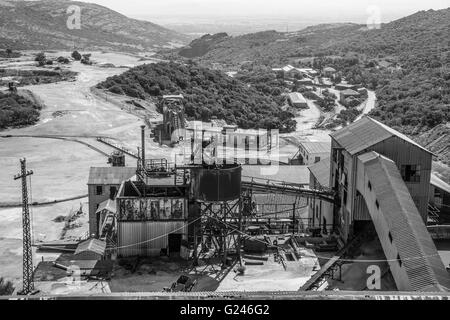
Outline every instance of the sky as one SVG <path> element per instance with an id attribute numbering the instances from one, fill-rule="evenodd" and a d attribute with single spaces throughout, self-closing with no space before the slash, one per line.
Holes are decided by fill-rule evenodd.
<path id="1" fill-rule="evenodd" d="M 450 7 L 450 0 L 327 0 L 84 0 L 88 2 L 93 2 L 110 8 L 131 17 L 171 17 L 178 17 L 183 16 L 187 17 L 206 18 L 213 17 L 230 18 L 246 16 L 251 17 L 267 16 L 272 17 L 299 17 L 313 21 L 318 20 L 323 21 L 328 19 L 332 22 L 364 22 L 375 9 L 379 11 L 382 22 L 388 22 L 411 14 L 420 10 L 439 9 Z"/>

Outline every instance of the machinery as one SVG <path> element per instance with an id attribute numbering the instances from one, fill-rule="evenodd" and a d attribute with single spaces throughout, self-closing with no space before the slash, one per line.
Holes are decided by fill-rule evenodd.
<path id="1" fill-rule="evenodd" d="M 157 141 L 161 144 L 173 145 L 183 140 L 184 138 L 184 130 L 186 127 L 186 123 L 184 105 L 184 97 L 181 95 L 165 95 L 160 102 L 158 108 L 163 115 L 163 123 L 156 126 L 153 133 Z"/>

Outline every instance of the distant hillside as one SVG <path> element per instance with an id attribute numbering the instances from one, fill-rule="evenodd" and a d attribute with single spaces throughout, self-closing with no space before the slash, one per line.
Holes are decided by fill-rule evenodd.
<path id="1" fill-rule="evenodd" d="M 282 132 L 289 132 L 295 130 L 296 124 L 293 113 L 283 111 L 281 107 L 285 101 L 280 95 L 279 99 L 259 92 L 240 81 L 229 77 L 221 72 L 212 70 L 194 65 L 183 65 L 175 63 L 157 63 L 138 66 L 120 75 L 111 77 L 96 86 L 101 89 L 105 89 L 117 94 L 123 94 L 140 99 L 153 98 L 158 98 L 168 94 L 183 94 L 186 100 L 186 115 L 193 120 L 209 121 L 214 117 L 224 120 L 229 124 L 236 124 L 245 129 L 252 128 L 278 129 Z"/>
<path id="2" fill-rule="evenodd" d="M 131 52 L 158 49 L 187 43 L 188 39 L 185 35 L 180 34 L 149 22 L 132 19 L 109 9 L 95 4 L 60 0 L 30 1 L 15 1 L 1 0 L 0 5 L 0 48 L 11 48 L 15 50 L 26 49 L 71 49 L 76 48 L 88 50 L 111 50 Z M 72 4 L 81 7 L 81 29 L 70 30 L 67 26 L 67 21 L 71 13 L 67 14 L 67 10 Z"/>
<path id="3" fill-rule="evenodd" d="M 326 66 L 331 66 L 338 70 L 338 75 L 351 83 L 358 83 L 376 91 L 378 102 L 377 108 L 372 112 L 372 116 L 393 127 L 410 135 L 420 134 L 442 123 L 450 122 L 450 7 L 449 9 L 421 11 L 409 16 L 383 25 L 378 29 L 368 29 L 366 25 L 346 24 L 313 26 L 294 33 L 283 33 L 272 31 L 263 32 L 236 37 L 229 37 L 210 47 L 207 52 L 194 60 L 205 66 L 221 66 L 226 70 L 239 68 L 245 63 L 247 69 L 250 61 L 254 65 L 281 66 L 288 63 L 298 66 L 310 66 L 320 69 Z"/>
<path id="4" fill-rule="evenodd" d="M 193 58 L 202 56 L 208 53 L 212 49 L 220 42 L 225 40 L 229 38 L 226 33 L 219 33 L 214 35 L 207 34 L 198 39 L 192 41 L 189 46 L 182 48 L 178 53 L 182 56 L 188 58 Z"/>

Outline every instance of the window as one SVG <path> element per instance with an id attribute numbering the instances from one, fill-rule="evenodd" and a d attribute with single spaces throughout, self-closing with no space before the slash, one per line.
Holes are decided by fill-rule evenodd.
<path id="1" fill-rule="evenodd" d="M 397 260 L 399 264 L 400 267 L 402 267 L 402 261 L 399 255 L 397 255 Z"/>
<path id="2" fill-rule="evenodd" d="M 393 238 L 391 233 L 389 231 L 388 237 L 389 235 L 389 239 L 391 243 L 393 242 Z"/>
<path id="3" fill-rule="evenodd" d="M 321 158 L 319 157 L 315 157 L 315 163 L 316 163 L 320 162 Z"/>
<path id="4" fill-rule="evenodd" d="M 96 195 L 102 195 L 103 193 L 103 186 L 96 186 Z"/>
<path id="5" fill-rule="evenodd" d="M 372 190 L 372 186 L 370 180 L 368 183 L 368 187 L 371 192 Z"/>
<path id="6" fill-rule="evenodd" d="M 115 199 L 117 191 L 117 187 L 113 186 L 111 186 L 110 189 L 110 199 L 113 200 Z"/>
<path id="7" fill-rule="evenodd" d="M 375 203 L 378 210 L 380 206 L 378 200 L 375 201 Z"/>
<path id="8" fill-rule="evenodd" d="M 401 167 L 401 171 L 402 177 L 405 182 L 419 183 L 420 181 L 420 165 L 402 165 Z"/>

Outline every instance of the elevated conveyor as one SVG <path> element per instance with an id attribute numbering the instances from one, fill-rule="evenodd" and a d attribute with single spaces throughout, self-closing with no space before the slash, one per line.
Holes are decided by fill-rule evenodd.
<path id="1" fill-rule="evenodd" d="M 315 198 L 326 201 L 330 202 L 334 202 L 334 196 L 333 192 L 325 190 L 320 190 L 308 189 L 298 185 L 285 183 L 280 181 L 268 180 L 264 182 L 260 181 L 256 182 L 251 180 L 249 181 L 242 181 L 241 185 L 243 190 L 250 190 L 254 192 L 265 193 L 285 194 L 299 197 L 310 198 Z"/>
<path id="2" fill-rule="evenodd" d="M 433 241 L 406 186 L 396 165 L 393 161 L 375 152 L 370 152 L 359 156 L 357 162 L 357 170 L 356 187 L 363 197 L 366 203 L 368 212 L 373 222 L 397 286 L 400 291 L 410 291 L 441 292 L 450 290 L 450 277 L 444 266 Z"/>

